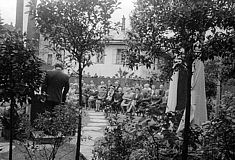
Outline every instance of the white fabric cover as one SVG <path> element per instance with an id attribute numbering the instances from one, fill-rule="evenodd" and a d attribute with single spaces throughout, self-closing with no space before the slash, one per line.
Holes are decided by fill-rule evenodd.
<path id="1" fill-rule="evenodd" d="M 207 116 L 206 99 L 205 86 L 205 82 L 204 65 L 202 61 L 197 59 L 197 60 L 194 61 L 192 69 L 193 73 L 191 83 L 191 88 L 192 86 L 191 93 L 191 103 L 190 120 L 191 124 L 196 124 L 200 126 L 203 123 L 207 121 Z M 181 131 L 184 127 L 185 115 L 185 110 L 183 115 L 179 126 L 177 132 Z"/>

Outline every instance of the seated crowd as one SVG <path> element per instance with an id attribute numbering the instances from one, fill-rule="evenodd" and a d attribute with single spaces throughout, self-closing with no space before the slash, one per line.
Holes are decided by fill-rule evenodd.
<path id="1" fill-rule="evenodd" d="M 141 113 L 141 110 L 144 110 L 146 106 L 157 104 L 166 104 L 167 100 L 167 91 L 164 90 L 164 86 L 160 85 L 157 89 L 155 85 L 144 84 L 144 86 L 137 84 L 133 86 L 126 85 L 122 87 L 118 80 L 112 85 L 110 80 L 106 85 L 103 81 L 97 87 L 92 80 L 89 84 L 83 83 L 82 93 L 83 95 L 83 103 L 86 109 L 95 109 L 95 111 L 99 111 L 104 110 L 109 112 L 127 114 L 125 113 L 136 114 Z M 76 95 L 76 85 L 72 84 L 70 91 L 70 97 Z"/>

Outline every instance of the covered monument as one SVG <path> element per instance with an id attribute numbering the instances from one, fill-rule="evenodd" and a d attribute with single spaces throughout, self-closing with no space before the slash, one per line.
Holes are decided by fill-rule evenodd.
<path id="1" fill-rule="evenodd" d="M 193 73 L 191 83 L 191 103 L 190 120 L 191 124 L 196 124 L 200 126 L 203 123 L 207 121 L 206 97 L 205 90 L 205 82 L 204 65 L 202 61 L 198 59 L 196 59 L 193 64 L 192 71 Z M 179 71 L 174 72 L 174 73 L 170 82 L 169 91 L 169 95 L 168 99 L 166 112 L 180 110 L 184 110 L 186 106 L 187 94 L 187 71 L 180 67 Z M 182 118 L 177 132 L 181 131 L 184 128 L 185 112 Z"/>

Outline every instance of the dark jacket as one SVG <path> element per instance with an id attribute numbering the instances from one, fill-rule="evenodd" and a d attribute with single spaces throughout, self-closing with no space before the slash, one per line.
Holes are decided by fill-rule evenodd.
<path id="1" fill-rule="evenodd" d="M 120 102 L 121 103 L 123 99 L 122 100 L 123 93 L 121 92 L 115 91 L 113 96 L 114 100 L 114 102 Z"/>
<path id="2" fill-rule="evenodd" d="M 48 101 L 56 102 L 58 103 L 65 102 L 66 98 L 66 94 L 68 93 L 69 89 L 69 76 L 62 72 L 63 71 L 58 70 L 54 70 L 52 71 L 48 71 L 45 78 L 42 88 L 42 92 L 44 92 L 48 95 L 47 100 Z"/>
<path id="3" fill-rule="evenodd" d="M 140 103 L 142 101 L 143 97 L 143 95 L 141 93 L 137 94 L 135 93 L 133 96 L 133 100 L 134 100 L 138 103 Z"/>

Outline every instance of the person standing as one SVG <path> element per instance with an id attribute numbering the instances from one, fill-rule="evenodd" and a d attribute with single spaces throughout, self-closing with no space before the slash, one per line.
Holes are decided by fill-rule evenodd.
<path id="1" fill-rule="evenodd" d="M 55 70 L 49 71 L 46 74 L 46 75 L 42 88 L 42 93 L 44 93 L 47 95 L 46 102 L 46 110 L 50 111 L 48 112 L 53 112 L 53 110 L 55 106 L 65 102 L 66 100 L 66 96 L 69 90 L 69 77 L 67 74 L 63 73 L 63 68 L 62 64 L 55 64 Z"/>

